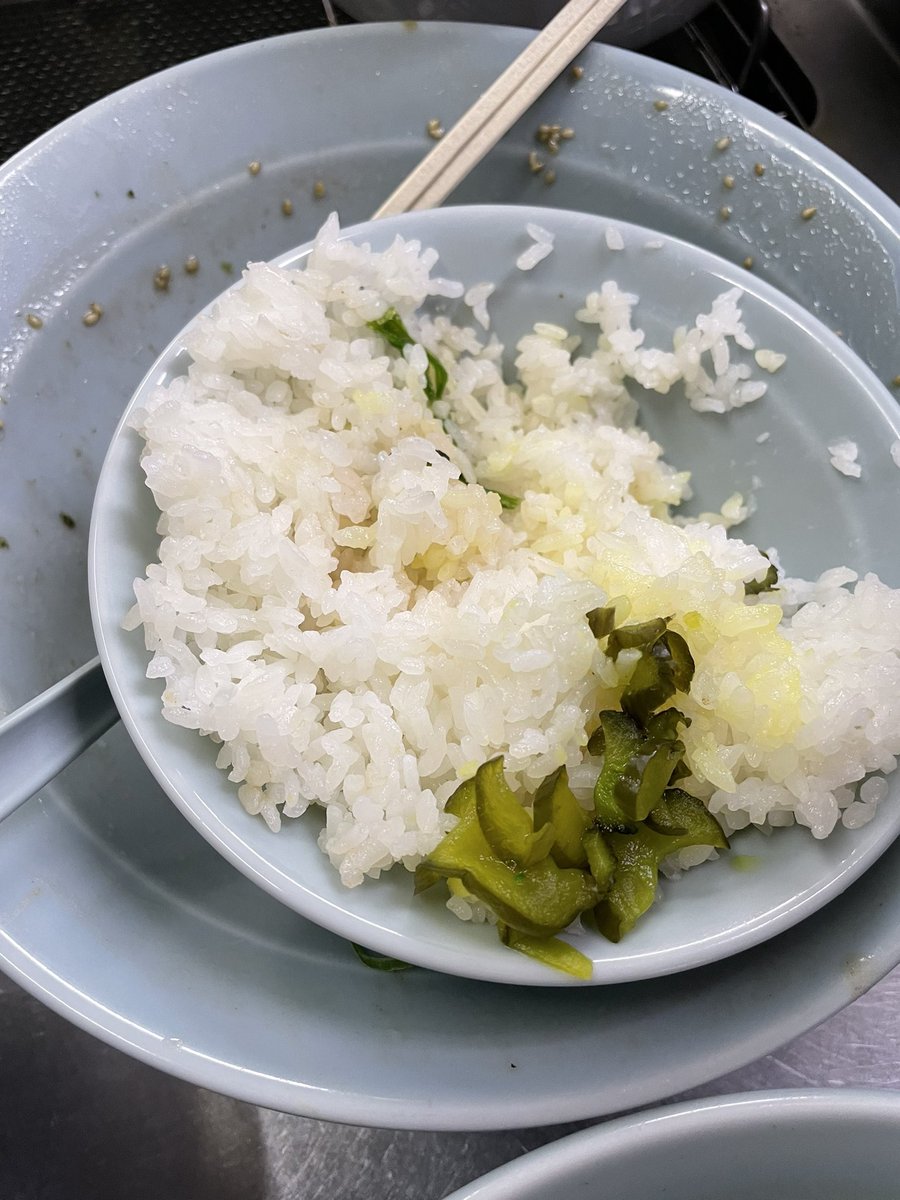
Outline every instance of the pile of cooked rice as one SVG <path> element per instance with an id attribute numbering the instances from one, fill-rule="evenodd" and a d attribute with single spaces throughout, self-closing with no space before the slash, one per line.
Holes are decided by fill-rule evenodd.
<path id="1" fill-rule="evenodd" d="M 163 715 L 222 744 L 218 756 L 244 807 L 276 829 L 315 803 L 326 809 L 320 844 L 349 887 L 399 862 L 412 869 L 455 822 L 443 809 L 450 794 L 486 760 L 503 753 L 511 783 L 528 791 L 564 762 L 574 789 L 587 802 L 600 764 L 584 750 L 600 709 L 614 707 L 634 661 L 626 651 L 614 663 L 597 645 L 584 614 L 615 600 L 619 621 L 667 616 L 689 645 L 697 666 L 689 695 L 676 701 L 692 722 L 683 734 L 691 776 L 679 784 L 705 801 L 727 830 L 799 822 L 818 837 L 868 821 L 887 786 L 875 773 L 893 770 L 900 747 L 900 593 L 839 567 L 812 584 L 787 580 L 777 592 L 745 598 L 745 582 L 764 579 L 770 561 L 726 530 L 747 512 L 737 496 L 716 516 L 689 523 L 669 514 L 689 492 L 688 476 L 663 462 L 660 449 L 638 425 L 629 381 L 664 394 L 678 382 L 694 409 L 720 412 L 761 398 L 766 384 L 753 377 L 753 340 L 742 324 L 738 291 L 726 292 L 667 348 L 648 348 L 634 321 L 635 298 L 606 281 L 577 315 L 590 334 L 581 340 L 553 324 L 538 324 L 519 341 L 513 382 L 501 374 L 501 347 L 488 331 L 490 286 L 462 287 L 431 276 L 437 253 L 399 238 L 382 254 L 340 239 L 332 217 L 303 270 L 257 265 L 190 331 L 190 372 L 156 391 L 133 422 L 147 443 L 141 463 L 161 513 L 159 559 L 136 584 L 129 627 L 143 625 L 152 660 L 147 674 L 165 680 Z M 367 324 L 394 307 L 418 344 L 401 355 Z M 474 325 L 421 315 L 423 301 L 436 296 L 468 300 Z M 429 406 L 424 390 L 427 346 L 450 372 L 443 399 Z M 763 350 L 756 363 L 777 370 L 782 356 Z M 511 510 L 490 489 L 521 499 Z M 701 847 L 679 865 L 708 857 Z"/>

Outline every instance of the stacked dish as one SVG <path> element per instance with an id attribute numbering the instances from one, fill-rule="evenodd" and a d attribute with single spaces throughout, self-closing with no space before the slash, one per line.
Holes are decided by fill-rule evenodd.
<path id="1" fill-rule="evenodd" d="M 656 1046 L 652 1057 L 634 1067 L 625 1094 L 617 1089 L 621 1076 L 598 1082 L 596 1068 L 601 1059 L 611 1068 L 610 1046 L 627 1028 L 660 1008 L 661 993 L 650 981 L 625 995 L 620 989 L 572 988 L 566 994 L 531 987 L 517 993 L 516 1011 L 525 1015 L 515 1032 L 507 1026 L 510 991 L 421 972 L 375 976 L 357 963 L 342 944 L 299 922 L 223 867 L 161 807 L 158 793 L 121 739 L 95 757 L 103 791 L 95 787 L 90 762 L 77 765 L 70 778 L 84 780 L 70 798 L 65 777 L 39 812 L 52 812 L 53 822 L 40 817 L 46 862 L 68 861 L 49 889 L 42 886 L 29 900 L 11 873 L 9 886 L 6 964 L 15 974 L 82 1020 L 96 1022 L 99 1012 L 104 1033 L 179 1074 L 280 1107 L 371 1122 L 451 1126 L 471 1123 L 472 1074 L 490 1123 L 520 1123 L 545 1117 L 551 1097 L 558 1104 L 553 1113 L 558 1120 L 657 1097 L 674 1086 L 708 1077 L 764 1050 L 847 999 L 849 984 L 834 966 L 849 945 L 864 958 L 869 944 L 879 944 L 881 916 L 871 916 L 867 896 L 881 892 L 890 861 L 867 870 L 897 833 L 889 802 L 861 829 L 839 828 L 836 842 L 817 842 L 797 828 L 743 843 L 739 833 L 734 845 L 757 869 L 738 872 L 723 855 L 718 862 L 689 871 L 682 879 L 666 884 L 666 899 L 658 911 L 651 911 L 631 936 L 605 942 L 588 932 L 582 952 L 592 963 L 592 983 L 650 980 L 742 952 L 734 962 L 705 967 L 702 1001 L 696 975 L 682 974 L 666 984 L 666 1021 L 681 1003 L 697 1012 L 697 1003 L 722 1011 L 722 1000 L 738 994 L 745 1017 L 691 1022 L 697 1032 L 696 1053 L 688 1054 L 682 1044 L 670 1058 Z M 802 216 L 825 186 L 823 169 L 809 167 L 801 137 L 797 151 L 780 134 L 765 130 L 765 120 L 729 99 L 727 111 L 719 99 L 695 83 L 602 49 L 592 50 L 587 58 L 582 94 L 575 95 L 575 83 L 560 87 L 545 102 L 547 120 L 565 122 L 567 104 L 582 108 L 590 100 L 600 111 L 618 101 L 633 114 L 635 87 L 645 104 L 619 156 L 602 204 L 604 221 L 563 212 L 520 214 L 488 209 L 469 213 L 450 209 L 397 227 L 439 247 L 442 273 L 463 280 L 463 293 L 484 281 L 498 285 L 487 303 L 494 327 L 509 346 L 539 320 L 544 326 L 538 337 L 559 341 L 580 311 L 591 308 L 585 296 L 603 281 L 616 279 L 623 291 L 641 295 L 638 319 L 656 345 L 676 324 L 690 324 L 722 291 L 742 287 L 743 319 L 756 348 L 789 353 L 787 362 L 768 384 L 777 406 L 765 407 L 765 395 L 716 424 L 686 407 L 650 408 L 645 418 L 675 464 L 694 468 L 700 500 L 715 508 L 736 491 L 757 492 L 757 511 L 746 522 L 747 539 L 780 549 L 784 574 L 813 575 L 850 558 L 855 571 L 878 570 L 891 583 L 892 557 L 888 531 L 892 514 L 895 470 L 888 447 L 899 435 L 883 381 L 890 377 L 889 352 L 881 337 L 892 320 L 890 257 L 897 252 L 889 203 L 876 195 L 861 201 L 852 179 L 816 226 Z M 256 882 L 305 916 L 373 949 L 460 976 L 533 985 L 564 983 L 570 978 L 501 945 L 488 927 L 452 921 L 443 906 L 411 895 L 411 881 L 397 873 L 345 891 L 317 848 L 311 814 L 278 834 L 243 809 L 234 795 L 234 787 L 216 772 L 213 755 L 194 733 L 167 725 L 160 719 L 160 685 L 147 682 L 147 660 L 138 637 L 120 628 L 131 603 L 131 583 L 157 555 L 156 516 L 140 478 L 140 448 L 135 431 L 120 425 L 97 496 L 92 546 L 92 589 L 100 645 L 116 696 L 139 750 L 201 833 Z M 418 150 L 408 110 L 395 155 L 381 149 L 382 174 L 367 175 L 371 136 L 363 133 L 349 166 L 348 140 L 343 126 L 329 133 L 330 144 L 305 146 L 302 153 L 286 154 L 286 133 L 274 120 L 265 146 L 250 146 L 260 129 L 230 130 L 238 145 L 210 143 L 210 162 L 182 165 L 174 186 L 184 197 L 184 212 L 207 187 L 219 186 L 211 203 L 221 219 L 203 247 L 198 226 L 188 236 L 175 220 L 162 239 L 149 218 L 159 210 L 160 195 L 126 222 L 134 227 L 109 260 L 109 274 L 97 273 L 79 279 L 53 300 L 54 263 L 24 263 L 11 285 L 22 313 L 32 312 L 42 324 L 31 332 L 46 335 L 39 362 L 35 339 L 16 338 L 18 378 L 24 383 L 46 371 L 46 347 L 59 331 L 60 341 L 76 344 L 64 331 L 65 317 L 103 309 L 103 319 L 83 325 L 99 334 L 91 344 L 78 342 L 79 370 L 100 352 L 105 363 L 116 362 L 116 387 L 128 376 L 121 361 L 122 324 L 115 328 L 115 313 L 146 335 L 145 358 L 219 288 L 204 274 L 205 293 L 192 272 L 162 296 L 178 302 L 167 309 L 152 290 L 132 310 L 125 302 L 137 268 L 152 254 L 158 271 L 159 260 L 186 261 L 193 254 L 204 264 L 219 260 L 261 180 L 274 178 L 262 207 L 266 238 L 229 247 L 228 262 L 269 258 L 290 243 L 277 210 L 289 190 L 322 180 L 336 206 L 351 220 L 378 198 L 351 181 L 366 180 L 380 194 L 392 173 L 399 177 Z M 881 329 L 854 314 L 852 297 L 858 292 L 848 284 L 845 299 L 832 287 L 831 305 L 856 352 L 876 367 L 877 378 L 837 339 L 789 300 L 747 274 L 734 245 L 758 225 L 757 270 L 784 284 L 793 274 L 779 274 L 786 247 L 793 245 L 811 281 L 823 267 L 803 238 L 810 234 L 823 252 L 830 284 L 836 280 L 832 253 L 852 231 L 859 244 L 884 250 L 866 261 L 867 289 L 884 300 L 878 310 Z M 378 79 L 378 61 L 388 61 L 399 37 L 412 37 L 397 30 L 352 32 L 269 44 L 194 67 L 191 120 L 197 120 L 197 106 L 215 105 L 236 71 L 287 72 L 295 70 L 296 56 L 308 54 L 311 64 L 331 48 L 345 66 Z M 466 473 L 477 464 L 477 446 L 467 445 L 459 412 L 423 409 L 412 423 L 421 440 L 427 419 L 443 422 L 449 445 L 432 441 L 431 471 L 443 472 L 447 491 L 459 494 L 473 483 L 492 529 L 509 531 L 514 540 L 528 531 L 520 527 L 534 502 L 529 494 L 507 493 L 500 460 L 494 460 L 495 477 L 480 473 L 487 489 Z M 387 1069 L 392 1082 L 372 1085 L 382 1057 L 371 1048 L 353 1059 L 351 1079 L 327 1049 L 348 1038 L 362 1046 L 370 1034 L 359 1028 L 355 1012 L 340 1007 L 350 974 L 385 1014 L 383 1034 L 389 1031 L 448 1066 L 441 1098 L 425 1097 L 419 1063 L 400 1047 Z M 383 363 L 375 392 L 381 397 L 399 382 L 421 403 L 433 367 L 426 354 L 429 337 L 417 326 L 412 348 L 397 348 L 397 327 L 385 324 L 389 306 L 358 315 L 356 349 L 346 352 L 359 363 Z M 780 1021 L 762 1035 L 757 1001 L 797 956 L 797 947 L 816 945 L 819 923 L 810 914 L 866 871 L 852 890 L 856 900 L 835 900 L 843 915 L 830 940 L 805 965 L 793 1001 L 783 1004 Z M 509 1060 L 534 1080 L 545 1052 L 530 1032 L 543 1027 L 552 1007 L 579 1047 L 575 1075 L 563 1084 L 543 1079 L 538 1092 L 509 1081 Z M 466 188 L 485 199 L 529 200 L 528 135 L 521 129 Z M 670 620 L 670 610 L 640 614 L 640 622 L 614 602 L 635 597 L 584 579 L 604 594 L 576 598 L 589 605 L 581 619 L 612 607 L 615 620 L 605 634 L 585 626 L 591 638 L 591 671 L 617 656 L 600 642 L 652 617 Z M 156 950 L 143 965 L 148 974 L 184 980 L 184 987 L 159 984 L 137 997 L 100 947 L 132 941 L 136 927 Z M 746 211 L 727 233 L 709 209 L 709 185 L 723 170 L 717 155 L 730 154 L 729 171 L 748 175 Z M 142 193 L 139 180 L 126 178 L 114 154 L 94 160 L 86 187 L 98 192 L 98 220 L 108 224 L 110 210 L 100 203 L 107 188 L 118 198 L 107 202 L 116 209 L 123 195 Z M 107 111 L 120 123 L 141 120 L 145 96 L 119 97 L 86 117 L 81 130 L 102 146 Z M 612 154 L 590 144 L 597 130 L 584 131 L 580 125 L 572 147 L 579 146 L 578 156 L 565 151 L 573 165 L 570 184 L 561 186 L 553 198 L 577 208 L 578 173 L 574 168 L 596 154 L 597 163 Z M 507 288 L 497 281 L 513 271 L 529 240 L 522 240 L 526 223 L 542 232 L 531 241 L 548 246 L 544 233 L 552 235 L 553 252 Z M 146 404 L 152 390 L 184 373 L 187 365 L 178 341 L 166 352 L 139 393 L 138 408 Z M 426 61 L 437 61 L 468 35 L 459 29 L 420 30 Z M 695 189 L 696 200 L 670 213 L 663 184 L 678 171 L 704 181 Z M 8 168 L 3 187 L 17 192 L 26 168 L 38 172 L 49 159 L 49 142 Z M 501 740 L 484 742 L 483 762 L 469 757 L 456 763 L 457 786 L 476 776 L 495 750 L 506 755 L 514 751 Z M 608 692 L 617 688 L 582 728 L 584 752 L 602 711 L 622 711 L 624 675 L 610 676 Z M 36 811 L 23 810 L 12 822 L 5 851 L 22 859 Z M 625 828 L 652 816 L 657 836 L 665 814 L 658 805 L 624 814 L 622 828 L 600 830 L 604 835 L 635 837 L 635 830 Z M 523 760 L 520 774 L 506 781 L 535 789 L 559 765 L 534 756 L 533 769 Z M 602 1052 L 582 1045 L 583 1030 L 605 1012 L 611 1039 Z M 485 56 L 484 75 L 492 74 L 495 58 L 517 44 L 518 34 L 490 33 L 485 43 L 495 49 Z M 851 451 L 828 448 L 852 440 L 860 453 L 866 479 L 846 479 L 828 459 L 852 466 Z M 266 1015 L 249 1047 L 233 1014 L 249 1005 Z M 66 477 L 55 473 L 45 502 L 83 527 L 84 509 L 60 499 L 52 491 Z M 636 187 L 627 160 L 644 160 L 658 174 L 659 189 Z M 82 923 L 87 875 L 81 851 L 94 859 L 91 911 L 104 910 L 103 918 Z M 305 1026 L 286 1078 L 282 1034 L 287 1027 Z M 765 585 L 766 564 L 748 558 L 749 571 L 738 571 L 731 583 Z M 455 897 L 473 910 L 472 897 L 482 903 L 470 873 L 449 874 L 462 888 Z M 621 222 L 638 193 L 647 195 L 645 210 L 635 212 L 654 233 Z M 671 239 L 673 233 L 729 251 L 728 262 Z M 188 999 L 198 985 L 207 994 L 214 1015 L 210 1023 Z M 853 803 L 871 807 L 872 789 L 859 798 L 841 790 L 835 805 L 849 813 Z M 389 126 L 399 120 L 404 98 L 391 96 L 379 120 Z M 118 775 L 123 791 L 132 795 L 109 812 L 109 781 Z M 480 245 L 459 236 L 470 218 L 489 232 Z M 60 895 L 68 917 L 55 923 L 52 947 L 44 940 Z M 875 974 L 893 964 L 893 952 L 882 948 L 869 969 Z M 432 859 L 441 839 L 397 857 Z M 444 804 L 451 797 L 439 767 L 431 791 Z M 303 961 L 307 991 L 301 1002 L 291 981 Z M 456 335 L 446 329 L 432 355 L 440 361 Z M 306 231 L 311 232 L 326 214 L 310 202 Z M 47 670 L 69 664 L 48 642 Z M 683 103 L 684 120 L 667 131 L 667 112 Z M 148 86 L 163 95 L 178 84 L 178 74 Z M 666 834 L 678 838 L 682 811 L 670 812 Z M 459 358 L 441 363 L 449 375 L 451 400 Z M 22 670 L 18 688 L 34 688 L 43 681 Z M 673 696 L 642 713 L 644 729 Z M 95 790 L 94 803 L 70 802 L 81 789 Z M 514 862 L 516 876 L 549 859 Z M 364 531 L 371 524 L 366 511 L 346 527 Z M 273 820 L 273 807 L 254 793 L 248 806 L 265 809 Z M 688 766 L 699 761 L 700 746 L 685 745 Z M 829 525 L 817 542 L 818 512 L 827 511 Z M 597 871 L 582 864 L 567 868 L 592 877 L 599 890 Z M 766 255 L 773 237 L 773 215 L 781 221 L 777 247 Z M 690 643 L 690 633 L 674 632 L 687 641 L 695 667 L 701 651 Z M 70 956 L 76 927 L 82 968 Z M 621 99 L 623 73 L 630 73 L 628 105 Z M 259 494 L 260 505 L 274 511 L 281 501 Z M 491 353 L 467 352 L 488 370 Z M 792 208 L 797 188 L 806 188 L 802 210 Z M 699 778 L 697 773 L 666 777 L 667 784 Z M 236 370 L 268 371 L 272 364 L 239 365 Z M 785 184 L 788 164 L 806 173 Z M 740 603 L 741 610 L 762 612 L 764 602 Z M 209 350 L 197 357 L 199 368 L 209 373 Z M 263 161 L 263 173 L 246 171 L 246 161 Z M 350 103 L 347 118 L 353 124 L 361 119 L 359 109 Z M 134 386 L 122 386 L 111 416 Z M 63 854 L 63 844 L 72 838 L 81 850 Z M 213 185 L 229 162 L 227 185 Z M 36 296 L 34 280 L 47 280 L 45 293 Z M 697 455 L 698 430 L 703 430 L 705 454 Z M 168 183 L 148 180 L 147 188 L 165 191 Z M 181 934 L 165 914 L 178 911 Z M 371 239 L 387 238 L 394 230 L 371 231 Z M 348 692 L 346 684 L 332 680 L 333 693 Z M 657 660 L 661 633 L 648 647 Z M 234 643 L 203 648 L 231 653 Z M 180 697 L 168 707 L 191 712 Z M 580 788 L 594 793 L 593 782 L 585 775 Z M 475 1033 L 465 1012 L 479 1013 Z M 552 616 L 556 600 L 534 619 Z M 173 930 L 158 942 L 154 927 Z M 792 932 L 782 932 L 801 917 L 808 918 Z M 877 766 L 888 765 L 889 741 Z M 765 157 L 765 177 L 752 170 Z M 271 781 L 260 777 L 251 786 L 260 790 Z M 857 941 L 862 926 L 874 942 Z M 155 134 L 167 143 L 174 127 Z M 470 296 L 472 320 L 481 302 Z M 748 948 L 778 932 L 775 942 Z M 676 685 L 675 692 L 689 698 L 690 688 Z M 836 781 L 838 791 L 860 778 Z M 81 646 L 68 642 L 74 662 Z M 502 1095 L 507 1104 L 500 1114 L 495 1101 Z M 157 675 L 167 674 L 161 659 L 156 660 Z M 187 646 L 184 627 L 174 640 Z M 229 767 L 241 776 L 233 751 Z M 12 441 L 17 427 L 8 421 L 8 438 Z M 345 727 L 352 730 L 356 717 L 351 711 Z M 71 153 L 84 157 L 74 138 Z M 214 728 L 202 720 L 194 722 L 201 730 Z M 679 619 L 697 610 L 683 606 Z M 749 192 L 754 177 L 760 185 L 757 193 Z M 516 928 L 502 913 L 501 926 Z M 451 833 L 449 820 L 436 832 Z M 547 556 L 547 548 L 523 548 Z M 496 714 L 484 710 L 486 726 Z M 54 147 L 57 171 L 63 158 Z M 439 1040 L 427 1032 L 440 1026 Z M 428 573 L 426 560 L 414 568 Z M 199 957 L 194 953 L 198 943 L 206 950 Z M 665 108 L 653 102 L 665 94 Z M 164 119 L 177 125 L 178 113 Z M 809 988 L 818 999 L 809 1006 Z M 833 558 L 833 542 L 843 543 Z M 526 831 L 533 840 L 541 828 Z M 412 372 L 407 382 L 396 373 Z"/>

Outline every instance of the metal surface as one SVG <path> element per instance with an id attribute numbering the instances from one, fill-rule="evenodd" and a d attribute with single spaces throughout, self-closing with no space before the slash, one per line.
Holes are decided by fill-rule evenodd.
<path id="1" fill-rule="evenodd" d="M 498 1165 L 581 1126 L 571 1125 L 501 1133 L 413 1133 L 335 1125 L 263 1110 L 204 1091 L 147 1068 L 67 1024 L 25 993 L 0 978 L 0 1195 L 6 1200 L 160 1200 L 409 1200 L 436 1200 Z M 683 1097 L 782 1087 L 818 1086 L 900 1088 L 900 975 L 898 971 L 833 1019 L 778 1052 Z"/>
<path id="2" fill-rule="evenodd" d="M 198 1089 L 140 1064 L 68 1024 L 0 976 L 0 1196 L 5 1200 L 43 1200 L 197 1198 L 268 1200 L 344 1198 L 436 1200 L 491 1168 L 576 1127 L 554 1125 L 551 1111 L 543 1129 L 502 1133 L 441 1134 L 376 1131 L 272 1113 Z M 885 101 L 885 88 L 896 90 L 900 68 L 886 32 L 893 20 L 890 0 L 873 1 L 870 21 L 858 0 L 771 0 L 774 30 L 821 93 L 813 131 L 897 195 L 899 158 L 881 133 L 897 115 Z M 900 1087 L 900 974 L 898 970 L 837 1016 L 778 1051 L 687 1096 L 802 1085 Z M 54 12 L 82 31 L 116 5 L 96 3 L 0 2 L 15 17 L 6 22 L 0 93 L 7 98 L 5 144 L 9 149 L 130 76 L 115 74 L 101 35 L 85 43 L 90 53 L 69 55 L 81 80 L 55 109 L 21 106 L 37 70 L 32 48 L 51 28 Z M 155 22 L 141 29 L 135 21 L 120 23 L 116 47 L 133 79 L 165 63 L 145 51 L 147 39 L 173 40 L 166 22 L 176 6 L 161 2 L 153 4 Z M 284 5 L 282 17 L 292 29 L 316 22 L 315 5 Z M 9 38 L 27 8 L 42 13 L 27 37 Z M 843 100 L 827 88 L 838 63 L 850 86 Z M 172 61 L 201 52 L 196 46 L 171 48 Z M 247 24 L 242 40 L 268 32 Z M 64 41 L 68 35 L 59 22 L 52 28 Z M 253 14 L 253 4 L 236 6 Z"/>

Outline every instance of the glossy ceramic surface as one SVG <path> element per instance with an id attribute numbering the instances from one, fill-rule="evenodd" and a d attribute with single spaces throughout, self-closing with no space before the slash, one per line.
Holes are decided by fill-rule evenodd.
<path id="1" fill-rule="evenodd" d="M 834 905 L 768 943 L 722 963 L 661 981 L 594 989 L 516 991 L 515 1021 L 510 1019 L 509 989 L 418 971 L 388 977 L 366 971 L 339 940 L 308 923 L 243 879 L 175 812 L 119 728 L 3 824 L 0 839 L 0 959 L 3 969 L 58 1011 L 121 1048 L 182 1078 L 275 1108 L 349 1122 L 436 1129 L 544 1125 L 647 1103 L 756 1059 L 849 1002 L 900 961 L 900 857 L 895 846 Z M 8 539 L 0 573 L 2 702 L 12 709 L 94 654 L 85 571 L 87 525 L 100 464 L 123 407 L 161 348 L 230 278 L 225 265 L 274 257 L 311 236 L 324 214 L 311 193 L 318 178 L 346 221 L 363 220 L 427 149 L 426 120 L 450 121 L 520 52 L 528 33 L 459 26 L 383 27 L 298 35 L 228 51 L 147 80 L 94 106 L 38 141 L 0 171 L 0 237 L 16 252 L 0 256 L 4 436 L 0 449 L 0 534 Z M 604 213 L 664 230 L 739 262 L 753 252 L 758 273 L 837 328 L 883 380 L 900 373 L 898 317 L 899 221 L 896 206 L 836 157 L 769 114 L 691 76 L 630 54 L 592 46 L 579 85 L 559 82 L 455 195 L 457 201 L 540 203 Z M 572 123 L 577 137 L 559 154 L 556 184 L 548 189 L 526 167 L 538 122 Z M 717 220 L 722 172 L 740 176 L 729 223 Z M 154 291 L 152 276 L 163 261 L 174 267 L 169 292 Z M 105 305 L 98 325 L 81 324 L 91 301 Z M 202 260 L 197 275 L 184 275 L 179 266 L 190 253 Z M 726 165 L 712 143 L 726 134 L 733 138 Z M 797 216 L 802 204 L 819 206 L 813 223 Z M 40 331 L 26 326 L 26 311 L 44 318 Z M 295 200 L 292 220 L 279 212 L 284 197 Z M 652 99 L 665 95 L 671 109 L 656 114 Z"/>
<path id="2" fill-rule="evenodd" d="M 897 1193 L 897 1145 L 900 1134 L 900 1095 L 888 1092 L 807 1090 L 755 1093 L 727 1096 L 637 1114 L 571 1136 L 526 1155 L 453 1194 L 448 1200 L 555 1200 L 560 1196 L 576 1196 L 585 1200 L 647 1200 L 648 1196 L 676 1200 L 756 1200 L 774 1195 L 783 1200 L 895 1200 Z"/>
<path id="3" fill-rule="evenodd" d="M 767 380 L 769 391 L 761 401 L 723 417 L 692 412 L 680 391 L 643 397 L 643 422 L 671 453 L 670 462 L 693 471 L 693 511 L 716 509 L 735 489 L 756 499 L 757 511 L 738 533 L 764 547 L 777 546 L 787 574 L 814 577 L 833 565 L 837 545 L 850 565 L 900 583 L 893 532 L 900 523 L 900 489 L 888 446 L 900 437 L 900 411 L 886 390 L 845 344 L 796 304 L 744 270 L 685 242 L 667 238 L 660 249 L 656 232 L 617 222 L 626 244 L 621 252 L 608 250 L 605 218 L 550 209 L 457 206 L 354 227 L 345 236 L 382 250 L 402 233 L 440 251 L 437 271 L 470 287 L 488 278 L 498 285 L 490 303 L 493 329 L 513 355 L 518 338 L 541 319 L 590 334 L 574 317 L 586 295 L 607 277 L 642 298 L 634 316 L 651 345 L 668 346 L 674 329 L 705 310 L 728 287 L 743 287 L 742 315 L 757 344 L 787 353 L 787 364 Z M 99 479 L 91 533 L 89 572 L 98 646 L 118 707 L 141 755 L 176 804 L 200 832 L 250 879 L 303 915 L 338 934 L 409 962 L 454 974 L 500 982 L 553 986 L 577 985 L 575 980 L 502 947 L 492 927 L 460 922 L 447 913 L 437 892 L 414 898 L 411 875 L 400 868 L 354 889 L 345 888 L 317 845 L 322 813 L 312 811 L 274 836 L 262 820 L 245 813 L 226 774 L 215 768 L 217 745 L 161 719 L 161 681 L 146 679 L 148 657 L 140 631 L 125 634 L 120 623 L 134 601 L 133 581 L 157 555 L 157 512 L 139 464 L 141 440 L 127 422 L 158 385 L 184 373 L 188 359 L 180 334 L 154 364 L 122 418 Z M 750 831 L 733 837 L 733 853 L 661 886 L 662 902 L 618 945 L 587 933 L 576 944 L 594 961 L 593 984 L 618 983 L 677 972 L 726 957 L 782 931 L 833 898 L 874 861 L 900 830 L 900 784 L 869 825 L 818 841 L 796 826 L 773 837 Z M 859 446 L 865 482 L 843 477 L 830 466 L 827 445 L 851 431 Z M 554 252 L 531 272 L 518 271 L 515 259 L 531 242 L 524 228 L 530 221 L 551 231 Z M 439 309 L 462 323 L 472 319 L 462 302 Z M 303 264 L 309 246 L 282 257 L 283 265 Z M 753 863 L 752 871 L 735 870 L 735 861 Z"/>

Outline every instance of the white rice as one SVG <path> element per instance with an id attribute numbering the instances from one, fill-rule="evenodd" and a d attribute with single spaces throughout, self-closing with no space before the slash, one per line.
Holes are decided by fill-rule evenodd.
<path id="1" fill-rule="evenodd" d="M 465 292 L 464 303 L 472 309 L 474 318 L 485 331 L 490 329 L 490 319 L 487 308 L 487 301 L 496 289 L 494 284 L 485 282 L 473 286 Z"/>
<path id="2" fill-rule="evenodd" d="M 755 352 L 754 357 L 758 366 L 770 373 L 775 373 L 782 367 L 787 360 L 787 355 L 767 349 L 760 349 Z"/>
<path id="3" fill-rule="evenodd" d="M 828 445 L 827 449 L 830 457 L 830 463 L 839 472 L 849 477 L 860 478 L 862 471 L 860 465 L 857 461 L 858 455 L 858 447 L 856 443 L 847 439 L 843 439 L 835 443 Z"/>
<path id="4" fill-rule="evenodd" d="M 605 231 L 605 239 L 607 247 L 612 251 L 620 251 L 624 250 L 625 244 L 623 236 L 619 229 L 613 226 L 608 226 Z"/>
<path id="5" fill-rule="evenodd" d="M 799 822 L 823 838 L 841 818 L 853 828 L 868 820 L 885 789 L 865 775 L 893 770 L 900 746 L 900 594 L 842 568 L 745 603 L 744 581 L 763 578 L 770 562 L 755 548 L 727 535 L 724 525 L 747 511 L 739 496 L 707 520 L 674 523 L 669 510 L 689 494 L 688 476 L 663 463 L 660 448 L 636 424 L 630 381 L 665 394 L 679 381 L 695 409 L 724 411 L 759 398 L 766 386 L 752 379 L 737 290 L 723 294 L 666 348 L 650 348 L 632 321 L 637 300 L 608 282 L 586 299 L 581 319 L 597 327 L 592 345 L 547 322 L 518 342 L 514 385 L 501 377 L 499 344 L 446 318 L 416 315 L 426 298 L 449 287 L 430 278 L 436 254 L 399 238 L 382 254 L 337 239 L 337 222 L 328 221 L 303 271 L 258 265 L 191 330 L 189 374 L 154 392 L 133 423 L 147 442 L 141 465 L 161 511 L 159 559 L 136 584 L 129 628 L 143 625 L 152 677 L 164 680 L 163 715 L 221 743 L 218 758 L 246 809 L 276 829 L 314 804 L 325 810 L 320 845 L 351 887 L 399 861 L 412 868 L 453 823 L 443 804 L 482 761 L 502 752 L 512 785 L 530 789 L 563 762 L 585 801 L 600 766 L 584 750 L 599 709 L 614 706 L 630 666 L 624 654 L 616 665 L 598 648 L 583 617 L 588 610 L 625 595 L 630 621 L 671 614 L 697 661 L 691 693 L 678 702 L 692 721 L 684 736 L 692 775 L 685 783 L 732 829 Z M 447 396 L 430 411 L 422 391 L 427 361 L 422 345 L 399 355 L 366 325 L 392 307 L 449 369 Z M 517 510 L 503 511 L 497 495 L 463 477 L 522 499 Z M 549 253 L 553 237 L 533 227 L 533 249 Z M 467 293 L 473 311 L 488 298 L 482 286 Z"/>
<path id="6" fill-rule="evenodd" d="M 532 239 L 532 244 L 517 258 L 516 263 L 517 268 L 524 271 L 532 269 L 551 254 L 554 246 L 554 235 L 537 224 L 529 223 L 526 226 L 526 232 Z"/>

